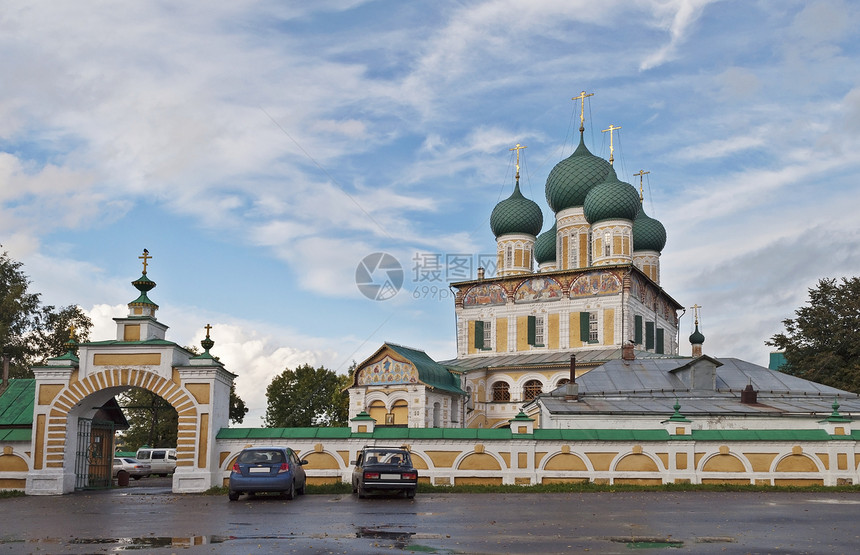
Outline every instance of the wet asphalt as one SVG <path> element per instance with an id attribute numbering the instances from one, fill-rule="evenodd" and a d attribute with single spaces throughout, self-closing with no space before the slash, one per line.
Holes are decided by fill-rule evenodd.
<path id="1" fill-rule="evenodd" d="M 150 478 L 131 483 L 129 488 L 82 492 L 56 497 L 35 496 L 0 499 L 0 553 L 304 553 L 568 553 L 572 552 L 627 553 L 644 549 L 648 552 L 735 553 L 856 553 L 860 547 L 860 493 L 756 492 L 663 492 L 556 494 L 419 494 L 414 500 L 386 497 L 359 500 L 351 495 L 306 495 L 291 501 L 271 496 L 242 497 L 238 502 L 229 502 L 225 496 L 171 494 L 169 479 Z"/>

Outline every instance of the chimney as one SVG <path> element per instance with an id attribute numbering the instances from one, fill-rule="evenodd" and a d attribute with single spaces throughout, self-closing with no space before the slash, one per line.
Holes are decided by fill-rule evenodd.
<path id="1" fill-rule="evenodd" d="M 575 354 L 571 354 L 570 358 L 569 381 L 565 386 L 566 387 L 565 396 L 565 401 L 578 401 L 578 394 L 579 386 L 576 382 L 576 359 Z"/>
<path id="2" fill-rule="evenodd" d="M 477 278 L 479 281 L 484 279 L 485 275 L 485 269 L 482 267 L 478 267 L 477 272 Z"/>
<path id="3" fill-rule="evenodd" d="M 741 404 L 757 404 L 757 391 L 755 391 L 750 382 L 744 389 L 741 393 Z"/>
<path id="4" fill-rule="evenodd" d="M 622 346 L 622 360 L 630 361 L 635 360 L 634 345 L 632 341 L 629 341 Z"/>

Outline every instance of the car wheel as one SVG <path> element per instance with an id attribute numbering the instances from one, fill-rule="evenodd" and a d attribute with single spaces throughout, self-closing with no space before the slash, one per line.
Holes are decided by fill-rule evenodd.
<path id="1" fill-rule="evenodd" d="M 236 501 L 239 499 L 240 493 L 241 492 L 230 490 L 228 493 L 228 499 L 231 501 Z"/>
<path id="2" fill-rule="evenodd" d="M 296 491 L 294 482 L 291 482 L 289 490 L 288 490 L 284 492 L 284 496 L 287 500 L 291 500 L 295 498 L 295 493 Z"/>
<path id="3" fill-rule="evenodd" d="M 132 479 L 136 480 L 140 480 L 141 478 L 141 476 L 137 475 L 133 476 L 132 475 Z"/>
<path id="4" fill-rule="evenodd" d="M 416 491 L 414 490 L 406 490 L 405 494 L 406 498 L 411 499 L 413 499 L 415 496 Z"/>
<path id="5" fill-rule="evenodd" d="M 357 488 L 357 494 L 359 499 L 363 499 L 366 498 L 366 492 L 364 488 L 363 488 L 361 484 L 359 484 Z"/>
<path id="6" fill-rule="evenodd" d="M 300 488 L 296 488 L 296 493 L 299 495 L 304 495 L 305 493 L 306 482 L 307 481 L 303 482 L 301 487 Z"/>

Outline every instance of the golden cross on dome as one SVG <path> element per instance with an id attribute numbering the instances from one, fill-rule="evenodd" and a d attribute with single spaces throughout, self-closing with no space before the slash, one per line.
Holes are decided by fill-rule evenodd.
<path id="1" fill-rule="evenodd" d="M 696 326 L 698 323 L 699 313 L 699 309 L 702 308 L 700 305 L 695 304 L 691 307 L 694 311 L 695 322 Z"/>
<path id="2" fill-rule="evenodd" d="M 520 167 L 519 162 L 519 151 L 523 149 L 528 148 L 527 146 L 521 146 L 518 142 L 517 145 L 513 148 L 509 149 L 509 151 L 516 151 L 516 178 L 518 181 L 519 177 L 519 171 Z"/>
<path id="3" fill-rule="evenodd" d="M 614 159 L 614 153 L 613 138 L 614 134 L 613 131 L 622 129 L 621 125 L 617 127 L 611 124 L 608 129 L 602 130 L 602 132 L 610 132 L 610 154 L 609 161 L 612 166 Z"/>
<path id="4" fill-rule="evenodd" d="M 582 91 L 580 95 L 571 99 L 574 100 L 581 100 L 581 104 L 580 121 L 581 123 L 580 128 L 580 132 L 583 133 L 584 131 L 584 102 L 587 97 L 594 96 L 594 93 L 587 94 L 586 91 Z"/>
<path id="5" fill-rule="evenodd" d="M 210 331 L 212 328 L 212 326 L 208 324 L 203 328 L 206 329 L 206 338 L 209 338 L 210 336 Z"/>
<path id="6" fill-rule="evenodd" d="M 643 191 L 643 176 L 651 173 L 648 171 L 641 170 L 637 173 L 633 174 L 635 176 L 640 176 L 640 202 L 643 202 L 644 198 Z"/>
<path id="7" fill-rule="evenodd" d="M 69 335 L 70 339 L 74 339 L 75 337 L 75 325 L 72 323 L 70 323 L 69 326 Z"/>
<path id="8" fill-rule="evenodd" d="M 147 272 L 147 263 L 148 259 L 152 258 L 149 254 L 147 249 L 143 249 L 143 255 L 138 257 L 138 258 L 143 260 L 143 274 L 145 275 Z"/>

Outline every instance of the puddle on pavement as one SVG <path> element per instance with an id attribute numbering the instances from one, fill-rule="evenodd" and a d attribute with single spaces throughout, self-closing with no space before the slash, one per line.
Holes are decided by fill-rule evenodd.
<path id="1" fill-rule="evenodd" d="M 5 537 L 0 539 L 0 545 L 9 544 L 37 544 L 82 545 L 111 545 L 113 552 L 140 550 L 148 550 L 158 548 L 186 548 L 195 546 L 221 544 L 230 541 L 253 540 L 291 540 L 297 537 L 292 535 L 249 535 L 245 536 L 235 535 L 226 536 L 212 535 L 210 536 L 167 537 L 152 536 L 131 538 L 74 538 L 70 539 L 48 538 L 29 540 Z"/>
<path id="2" fill-rule="evenodd" d="M 405 549 L 416 532 L 412 532 L 397 530 L 390 530 L 368 527 L 360 527 L 356 533 L 356 538 L 367 538 L 392 541 L 392 546 L 398 549 Z"/>

